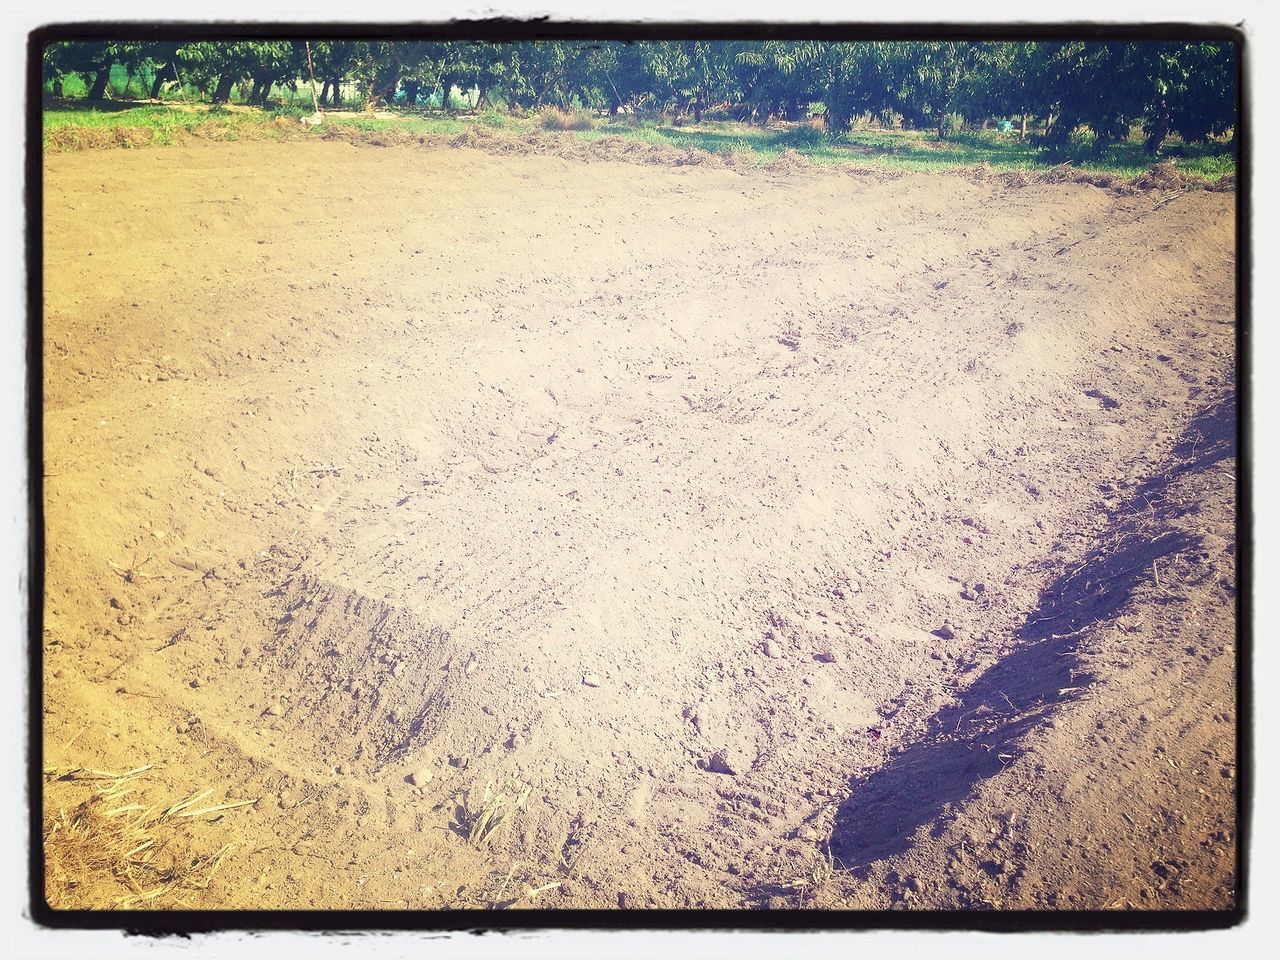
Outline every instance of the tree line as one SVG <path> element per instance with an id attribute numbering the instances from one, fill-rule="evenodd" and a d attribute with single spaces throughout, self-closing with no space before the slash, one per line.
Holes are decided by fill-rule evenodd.
<path id="1" fill-rule="evenodd" d="M 277 88 L 312 91 L 321 106 L 433 105 L 446 110 L 576 108 L 605 112 L 650 111 L 702 121 L 704 114 L 758 123 L 804 119 L 815 109 L 831 136 L 847 132 L 856 121 L 931 130 L 944 139 L 960 124 L 980 124 L 995 118 L 1014 121 L 1024 138 L 1030 129 L 1051 150 L 1065 149 L 1075 131 L 1087 126 L 1099 154 L 1139 125 L 1152 154 L 1173 134 L 1190 143 L 1228 134 L 1236 124 L 1236 49 L 1228 42 L 711 41 L 541 41 L 502 43 L 450 41 L 273 41 L 233 42 L 58 42 L 44 48 L 43 71 L 46 92 L 61 98 L 68 76 L 80 77 L 88 101 L 105 99 L 112 70 L 122 67 L 130 77 L 149 77 L 151 99 L 160 98 L 171 84 L 197 93 L 217 105 L 233 99 L 266 105 Z"/>

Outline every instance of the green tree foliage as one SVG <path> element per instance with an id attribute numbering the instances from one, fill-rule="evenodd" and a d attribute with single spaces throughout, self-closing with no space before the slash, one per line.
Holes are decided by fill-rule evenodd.
<path id="1" fill-rule="evenodd" d="M 42 62 L 42 76 L 56 94 L 60 95 L 65 78 L 77 74 L 84 82 L 87 100 L 100 100 L 105 99 L 113 65 L 123 65 L 131 76 L 150 60 L 150 49 L 155 44 L 133 43 L 66 42 L 53 44 L 46 48 Z"/>
<path id="2" fill-rule="evenodd" d="M 510 109 L 580 106 L 604 111 L 641 110 L 692 117 L 697 123 L 711 107 L 760 123 L 804 120 L 811 103 L 824 103 L 827 132 L 838 137 L 860 119 L 932 130 L 945 139 L 958 118 L 975 126 L 993 118 L 1016 118 L 1022 135 L 1037 127 L 1044 147 L 1061 154 L 1085 131 L 1099 154 L 1140 124 L 1153 154 L 1172 135 L 1193 143 L 1234 129 L 1237 66 L 1233 44 L 1206 42 L 926 42 L 714 41 L 570 42 L 317 41 L 309 44 L 320 104 L 337 108 L 347 96 L 366 108 L 390 103 L 457 111 L 502 103 Z M 171 43 L 54 43 L 44 50 L 43 78 L 50 95 L 64 97 L 68 77 L 78 76 L 90 101 L 108 97 L 112 67 L 121 65 L 130 76 L 149 77 L 153 99 L 175 80 L 192 86 L 217 104 L 233 99 L 265 104 L 275 88 L 310 84 L 305 45 L 297 40 Z"/>
<path id="3" fill-rule="evenodd" d="M 1146 145 L 1149 152 L 1155 153 L 1170 133 L 1177 133 L 1185 142 L 1195 142 L 1222 135 L 1233 128 L 1236 122 L 1235 50 L 1232 45 L 1205 43 L 1185 44 L 1153 43 L 1143 47 L 1146 64 L 1144 72 L 1146 98 L 1142 108 L 1143 123 L 1148 135 Z"/>

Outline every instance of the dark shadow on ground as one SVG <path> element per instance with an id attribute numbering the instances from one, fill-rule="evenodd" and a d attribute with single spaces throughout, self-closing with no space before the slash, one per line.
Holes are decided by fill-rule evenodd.
<path id="1" fill-rule="evenodd" d="M 69 98 L 61 99 L 46 95 L 42 101 L 44 109 L 61 111 L 111 113 L 122 112 L 148 106 L 164 106 L 168 104 L 160 101 L 134 100 L 113 100 L 109 99 L 91 100 L 80 98 Z"/>
<path id="2" fill-rule="evenodd" d="M 933 717 L 924 736 L 870 775 L 852 782 L 852 794 L 838 809 L 830 848 L 840 863 L 855 870 L 905 851 L 918 827 L 935 821 L 951 805 L 967 799 L 977 782 L 994 775 L 1023 752 L 1023 735 L 1048 719 L 1058 706 L 1078 696 L 1092 683 L 1077 646 L 1088 627 L 1117 615 L 1137 586 L 1153 578 L 1153 562 L 1194 546 L 1195 540 L 1169 524 L 1181 511 L 1165 499 L 1168 485 L 1176 478 L 1235 455 L 1236 403 L 1233 392 L 1192 420 L 1174 452 L 1168 470 L 1144 483 L 1115 512 L 1092 550 L 1044 590 L 1037 605 L 1016 635 L 1018 647 L 980 676 L 955 705 L 944 708 Z"/>

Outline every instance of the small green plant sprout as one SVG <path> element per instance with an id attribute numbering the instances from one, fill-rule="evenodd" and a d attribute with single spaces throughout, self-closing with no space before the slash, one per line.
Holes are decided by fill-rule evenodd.
<path id="1" fill-rule="evenodd" d="M 781 885 L 797 894 L 798 906 L 812 905 L 825 889 L 835 874 L 836 862 L 833 854 L 829 848 L 825 850 L 819 849 L 815 852 L 807 870 L 803 876 Z"/>
<path id="2" fill-rule="evenodd" d="M 492 780 L 486 783 L 481 807 L 472 820 L 468 836 L 469 841 L 474 847 L 483 848 L 490 846 L 497 833 L 509 826 L 512 818 L 517 811 L 525 807 L 532 788 L 513 777 L 495 788 Z"/>

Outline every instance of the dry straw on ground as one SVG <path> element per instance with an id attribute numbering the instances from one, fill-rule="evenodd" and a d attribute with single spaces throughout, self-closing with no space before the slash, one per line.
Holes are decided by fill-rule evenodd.
<path id="1" fill-rule="evenodd" d="M 253 800 L 206 804 L 215 788 L 200 790 L 169 806 L 142 803 L 135 799 L 137 779 L 153 768 L 149 765 L 119 773 L 78 768 L 45 770 L 47 779 L 65 781 L 97 781 L 104 784 L 78 805 L 45 818 L 46 898 L 54 909 L 101 908 L 105 902 L 118 909 L 187 907 L 190 892 L 206 889 L 233 847 L 226 843 L 207 856 L 190 854 L 186 825 L 195 818 L 246 806 Z"/>

